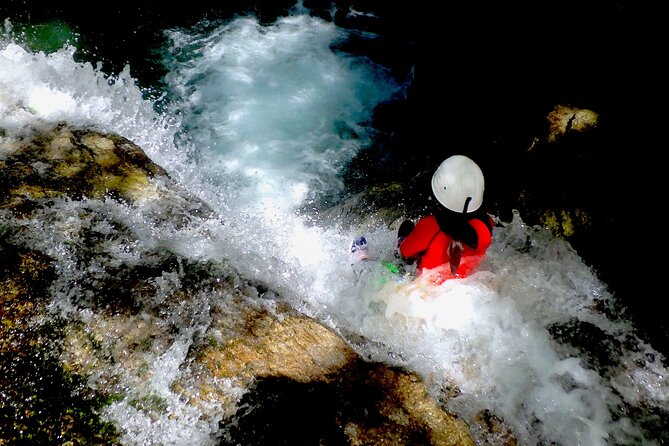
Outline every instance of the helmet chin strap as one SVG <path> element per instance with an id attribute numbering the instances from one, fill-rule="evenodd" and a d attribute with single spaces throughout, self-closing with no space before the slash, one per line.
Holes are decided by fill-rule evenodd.
<path id="1" fill-rule="evenodd" d="M 471 195 L 469 198 L 468 196 L 466 200 L 465 201 L 465 202 L 462 213 L 467 213 L 467 211 L 469 204 L 472 199 Z"/>

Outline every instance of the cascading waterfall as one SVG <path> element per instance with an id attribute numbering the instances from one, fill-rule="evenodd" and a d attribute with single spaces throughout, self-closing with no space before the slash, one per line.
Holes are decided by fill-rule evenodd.
<path id="1" fill-rule="evenodd" d="M 225 257 L 245 276 L 266 282 L 299 310 L 328 324 L 341 333 L 361 336 L 370 342 L 355 345 L 366 357 L 405 367 L 422 375 L 436 388 L 455 383 L 462 393 L 450 402 L 450 409 L 467 420 L 480 409 L 491 408 L 511 425 L 523 444 L 659 445 L 645 426 L 655 410 L 669 411 L 669 387 L 657 351 L 637 338 L 629 322 L 607 316 L 615 308 L 615 299 L 568 243 L 554 238 L 547 231 L 526 226 L 519 215 L 495 228 L 493 244 L 478 274 L 436 286 L 416 282 L 377 281 L 379 266 L 372 261 L 351 269 L 347 246 L 356 234 L 335 222 L 317 225 L 296 210 L 307 202 L 336 203 L 342 196 L 341 168 L 370 141 L 374 131 L 369 122 L 375 106 L 402 91 L 385 69 L 364 58 L 331 49 L 334 42 L 347 39 L 347 31 L 306 14 L 296 14 L 264 26 L 249 16 L 191 31 L 169 30 L 168 99 L 159 114 L 154 101 L 144 98 L 128 67 L 116 76 L 106 75 L 101 68 L 74 61 L 77 47 L 69 45 L 49 54 L 28 50 L 7 33 L 0 45 L 0 123 L 5 132 L 2 138 L 10 138 L 25 126 L 63 121 L 119 133 L 135 142 L 187 190 L 207 202 L 219 216 L 199 230 L 154 227 L 149 208 L 132 215 L 119 205 L 116 218 L 132 221 L 140 244 L 164 243 L 183 257 L 199 260 Z M 176 422 L 165 417 L 147 426 L 141 413 L 122 403 L 111 406 L 104 415 L 123 429 L 126 444 L 179 444 L 185 437 L 207 443 L 215 424 L 193 422 L 199 414 L 186 414 Z M 611 368 L 600 368 L 588 361 L 587 352 L 561 341 L 559 334 L 578 323 L 591 324 L 621 346 Z M 151 358 L 153 391 L 169 398 L 168 384 L 178 372 L 191 331 L 206 324 L 205 318 L 192 323 L 165 354 Z M 391 258 L 394 232 L 383 226 L 366 233 L 375 258 Z M 62 203 L 44 216 L 45 225 L 75 217 L 77 203 Z M 68 263 L 62 239 L 36 242 L 37 247 Z M 53 305 L 69 312 L 68 296 L 59 295 Z M 625 407 L 632 407 L 638 416 L 628 417 Z M 72 265 L 71 274 L 87 274 Z M 163 287 L 175 286 L 165 277 Z"/>

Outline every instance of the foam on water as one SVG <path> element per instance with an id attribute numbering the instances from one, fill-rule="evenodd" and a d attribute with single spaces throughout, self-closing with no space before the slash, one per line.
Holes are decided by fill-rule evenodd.
<path id="1" fill-rule="evenodd" d="M 323 228 L 295 211 L 300 204 L 323 197 L 334 199 L 341 193 L 340 167 L 370 141 L 374 130 L 367 125 L 374 106 L 400 88 L 377 65 L 330 49 L 332 44 L 347 33 L 319 19 L 298 15 L 264 28 L 251 18 L 238 19 L 197 34 L 171 30 L 174 58 L 169 79 L 173 109 L 163 116 L 155 111 L 153 101 L 144 99 L 128 68 L 112 77 L 98 67 L 74 62 L 75 47 L 67 46 L 52 54 L 32 53 L 8 39 L 0 43 L 0 115 L 5 132 L 0 141 L 16 136 L 25 126 L 63 121 L 119 133 L 137 143 L 191 193 L 205 199 L 221 216 L 196 227 L 179 228 L 155 224 L 151 202 L 131 211 L 119 204 L 105 210 L 132 227 L 139 246 L 164 246 L 191 259 L 228 259 L 247 277 L 265 282 L 300 310 L 328 324 L 349 338 L 364 357 L 406 367 L 421 374 L 436 391 L 455 384 L 462 392 L 448 404 L 453 411 L 470 421 L 485 407 L 502 416 L 524 444 L 656 444 L 641 427 L 656 409 L 669 410 L 669 388 L 660 355 L 637 338 L 627 321 L 606 316 L 615 313 L 615 299 L 567 243 L 553 238 L 547 231 L 526 227 L 519 215 L 495 229 L 493 243 L 479 273 L 438 285 L 396 280 L 379 262 L 393 257 L 394 232 L 382 226 L 367 233 L 374 260 L 352 266 L 347 248 L 355 233 L 338 227 L 337 221 Z M 187 406 L 168 390 L 183 363 L 192 332 L 207 323 L 195 317 L 170 346 L 149 358 L 152 380 L 138 389 L 131 375 L 120 379 L 130 396 L 108 408 L 105 415 L 123 430 L 125 444 L 184 444 L 189 437 L 210 445 L 217 420 Z M 44 211 L 42 221 L 25 233 L 37 247 L 55 258 L 70 284 L 92 271 L 82 270 L 68 250 L 68 226 L 83 224 L 77 203 L 63 201 Z M 586 323 L 617 347 L 609 366 L 594 364 L 586 348 L 555 336 L 555 329 Z M 156 395 L 179 416 L 138 410 L 130 401 Z M 139 249 L 129 251 L 119 246 L 125 241 L 109 241 L 108 249 L 121 262 L 140 262 Z M 67 311 L 77 289 L 62 285 L 53 305 Z M 164 277 L 162 287 L 178 286 L 178 278 Z M 196 314 L 207 313 L 204 307 L 188 310 Z M 89 209 L 103 206 L 99 202 L 88 202 Z M 627 416 L 627 407 L 632 407 L 636 417 Z M 238 388 L 229 392 L 238 398 Z"/>
<path id="2" fill-rule="evenodd" d="M 389 281 L 363 292 L 361 298 L 378 312 L 352 311 L 349 319 L 360 333 L 386 347 L 387 351 L 372 349 L 367 354 L 378 359 L 397 363 L 418 371 L 441 387 L 446 379 L 464 392 L 449 403 L 456 412 L 473 420 L 478 410 L 492 408 L 505 419 L 526 445 L 552 441 L 562 444 L 657 444 L 645 437 L 625 414 L 624 404 L 638 404 L 636 397 L 626 401 L 619 393 L 654 394 L 647 401 L 666 409 L 666 369 L 656 362 L 652 348 L 637 340 L 635 344 L 620 350 L 621 364 L 609 370 L 588 363 L 587 353 L 559 343 L 549 334 L 554 325 L 576 321 L 593 324 L 615 344 L 624 345 L 633 335 L 632 327 L 623 320 L 609 321 L 603 311 L 613 298 L 567 243 L 552 238 L 547 231 L 527 228 L 517 216 L 503 228 L 496 228 L 494 241 L 485 264 L 479 272 L 465 279 L 450 280 L 438 286 L 427 283 Z M 635 361 L 642 375 L 652 374 L 654 378 L 630 379 L 629 361 Z M 622 378 L 628 386 L 623 392 L 616 384 Z M 541 428 L 535 429 L 536 420 L 541 421 Z"/>
<path id="3" fill-rule="evenodd" d="M 398 88 L 385 74 L 384 69 L 365 60 L 333 52 L 331 46 L 346 35 L 331 23 L 303 15 L 281 18 L 274 25 L 263 27 L 253 18 L 242 18 L 220 26 L 205 35 L 174 31 L 169 33 L 174 53 L 191 55 L 187 61 L 171 67 L 170 86 L 180 97 L 179 108 L 185 112 L 184 126 L 201 159 L 201 167 L 208 170 L 213 182 L 223 177 L 234 193 L 224 199 L 233 207 L 247 207 L 271 219 L 277 211 L 281 218 L 299 205 L 320 195 L 337 195 L 342 184 L 338 174 L 343 163 L 369 142 L 372 130 L 367 126 L 374 106 L 389 97 Z"/>

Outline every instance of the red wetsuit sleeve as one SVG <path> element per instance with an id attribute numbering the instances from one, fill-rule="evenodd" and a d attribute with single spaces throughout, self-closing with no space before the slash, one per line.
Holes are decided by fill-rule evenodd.
<path id="1" fill-rule="evenodd" d="M 413 230 L 400 245 L 401 256 L 409 258 L 416 257 L 421 253 L 427 249 L 432 239 L 440 231 L 436 218 L 430 215 L 420 219 Z"/>
<path id="2" fill-rule="evenodd" d="M 482 220 L 478 219 L 473 219 L 468 222 L 470 226 L 472 226 L 476 232 L 478 241 L 476 249 L 475 248 L 474 253 L 481 254 L 485 252 L 491 244 L 492 240 L 492 234 L 489 228 Z"/>

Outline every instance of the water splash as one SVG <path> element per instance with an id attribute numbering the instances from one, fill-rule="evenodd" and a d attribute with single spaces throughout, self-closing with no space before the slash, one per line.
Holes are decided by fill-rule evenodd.
<path id="1" fill-rule="evenodd" d="M 347 35 L 331 23 L 304 15 L 284 17 L 271 26 L 262 26 L 253 18 L 238 19 L 217 27 L 205 35 L 176 31 L 169 32 L 173 52 L 191 54 L 187 61 L 173 66 L 168 77 L 171 89 L 181 97 L 177 107 L 185 113 L 184 128 L 201 158 L 200 165 L 217 184 L 234 188 L 225 200 L 235 207 L 246 207 L 271 219 L 273 213 L 285 214 L 307 201 L 323 195 L 336 197 L 342 186 L 339 174 L 344 163 L 369 143 L 374 131 L 369 125 L 374 106 L 390 97 L 398 88 L 381 67 L 361 58 L 333 51 L 332 47 Z"/>

